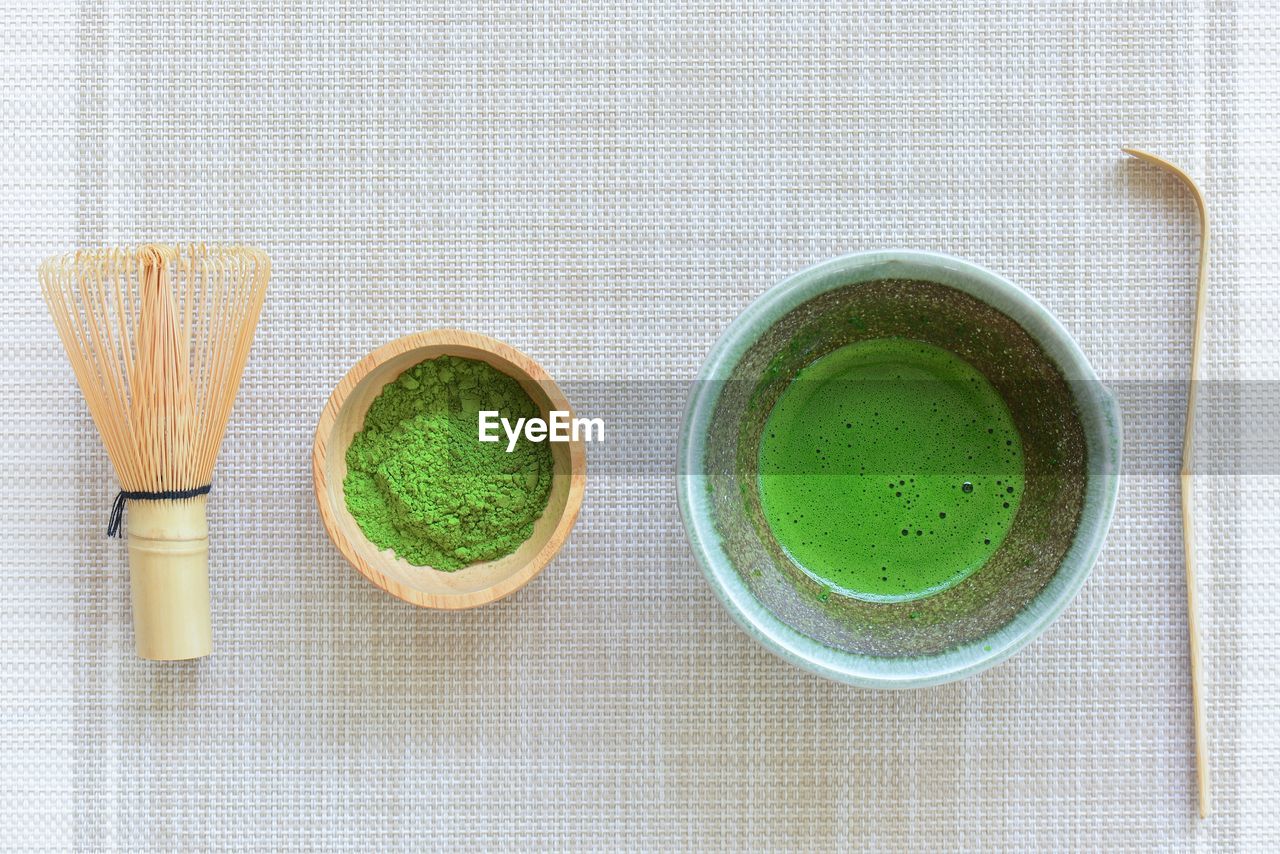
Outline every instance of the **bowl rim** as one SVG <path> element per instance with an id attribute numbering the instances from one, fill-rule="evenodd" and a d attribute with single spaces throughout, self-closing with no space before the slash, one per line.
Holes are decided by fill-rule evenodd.
<path id="1" fill-rule="evenodd" d="M 677 466 L 677 499 L 686 532 L 703 574 L 727 611 L 749 636 L 788 662 L 833 680 L 869 688 L 915 688 L 941 684 L 979 673 L 1007 659 L 1045 631 L 1076 597 L 1098 558 L 1115 511 L 1123 427 L 1115 398 L 1102 384 L 1077 342 L 1051 312 L 1024 290 L 985 267 L 944 253 L 916 250 L 890 249 L 857 252 L 825 260 L 791 275 L 762 294 L 729 324 L 708 352 L 688 400 L 680 427 Z M 1051 580 L 1009 623 L 986 636 L 938 654 L 890 659 L 851 653 L 829 647 L 783 623 L 754 596 L 732 566 L 711 521 L 703 463 L 707 436 L 722 384 L 738 361 L 771 324 L 807 300 L 838 287 L 885 278 L 913 278 L 936 282 L 964 291 L 1010 316 L 1042 345 L 1072 386 L 1081 415 L 1093 423 L 1090 452 L 1101 456 L 1103 467 L 1088 474 L 1080 522 L 1073 542 Z"/>
<path id="2" fill-rule="evenodd" d="M 407 334 L 381 345 L 356 362 L 334 387 L 318 420 L 312 450 L 313 486 L 318 508 L 326 533 L 349 564 L 374 585 L 397 598 L 420 607 L 438 610 L 460 610 L 483 606 L 512 595 L 539 575 L 564 546 L 579 515 L 585 491 L 586 469 L 585 443 L 580 439 L 569 442 L 570 482 L 565 506 L 546 543 L 523 567 L 490 587 L 468 593 L 446 594 L 426 593 L 395 580 L 369 565 L 338 528 L 335 515 L 330 508 L 326 468 L 329 440 L 347 398 L 363 379 L 389 360 L 424 347 L 455 347 L 488 352 L 514 366 L 529 380 L 542 387 L 554 408 L 573 412 L 569 402 L 557 384 L 538 363 L 509 344 L 481 334 L 453 328 L 439 328 Z"/>

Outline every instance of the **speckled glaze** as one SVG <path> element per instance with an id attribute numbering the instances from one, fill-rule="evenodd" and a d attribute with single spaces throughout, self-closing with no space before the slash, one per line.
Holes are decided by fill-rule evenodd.
<path id="1" fill-rule="evenodd" d="M 1090 571 L 1110 525 L 1116 497 L 1121 435 L 1118 408 L 1069 334 L 1043 307 L 1007 280 L 966 261 L 935 253 L 891 251 L 861 253 L 834 259 L 797 274 L 766 293 L 733 322 L 711 350 L 687 407 L 680 437 L 678 496 L 688 535 L 706 576 L 734 618 L 757 640 L 786 659 L 827 677 L 869 687 L 919 687 L 963 678 L 1000 662 L 1044 630 L 1074 597 Z M 774 401 L 801 367 L 845 344 L 877 337 L 908 337 L 949 349 L 981 370 L 1005 399 L 1023 438 L 1027 487 L 1009 535 L 986 565 L 957 585 L 932 597 L 901 603 L 875 603 L 829 593 L 787 559 L 762 518 L 755 472 L 760 433 Z"/>

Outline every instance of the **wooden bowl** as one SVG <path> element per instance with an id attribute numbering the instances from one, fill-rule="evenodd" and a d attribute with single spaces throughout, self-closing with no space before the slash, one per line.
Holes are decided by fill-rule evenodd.
<path id="1" fill-rule="evenodd" d="M 410 564 L 387 549 L 380 549 L 368 540 L 347 509 L 342 486 L 347 472 L 346 452 L 354 435 L 362 428 L 367 410 L 384 387 L 406 370 L 426 360 L 446 355 L 483 361 L 517 380 L 547 418 L 549 410 L 571 411 L 566 397 L 540 366 L 513 347 L 488 337 L 459 330 L 444 329 L 408 335 L 382 346 L 358 362 L 336 386 L 319 420 L 312 455 L 314 484 L 320 513 L 328 534 L 343 555 L 363 575 L 380 588 L 405 601 L 427 608 L 452 610 L 478 607 L 506 597 L 532 580 L 562 548 L 575 522 L 583 499 L 586 476 L 585 446 L 582 440 L 550 443 L 554 467 L 553 482 L 546 510 L 534 526 L 533 535 L 512 554 L 450 572 Z"/>

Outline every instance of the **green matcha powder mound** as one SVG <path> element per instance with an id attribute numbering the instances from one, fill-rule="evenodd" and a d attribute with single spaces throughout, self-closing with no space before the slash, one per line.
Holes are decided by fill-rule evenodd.
<path id="1" fill-rule="evenodd" d="M 478 412 L 495 409 L 508 420 L 541 416 L 537 406 L 514 379 L 483 362 L 445 356 L 413 366 L 384 388 L 369 408 L 362 430 L 355 435 L 346 455 L 345 499 L 348 509 L 369 540 L 381 548 L 389 548 L 409 563 L 449 571 L 510 554 L 532 535 L 533 525 L 546 508 L 552 481 L 552 455 L 549 445 L 521 439 L 509 454 L 505 434 L 495 443 L 478 442 Z"/>

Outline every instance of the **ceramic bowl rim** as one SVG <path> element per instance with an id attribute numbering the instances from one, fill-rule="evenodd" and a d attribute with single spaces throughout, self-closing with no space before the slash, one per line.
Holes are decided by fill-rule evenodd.
<path id="1" fill-rule="evenodd" d="M 677 495 L 684 526 L 700 568 L 725 608 L 748 635 L 783 659 L 825 677 L 863 687 L 908 688 L 938 685 L 979 673 L 1003 661 L 1044 632 L 1075 598 L 1098 558 L 1115 511 L 1122 436 L 1120 413 L 1114 397 L 1104 388 L 1077 342 L 1055 317 L 1032 296 L 1002 276 L 971 262 L 939 252 L 891 249 L 859 252 L 828 259 L 787 277 L 752 302 L 720 335 L 704 360 L 682 418 L 678 450 Z M 1092 389 L 1090 399 L 1076 402 L 1083 416 L 1098 419 L 1098 439 L 1104 467 L 1088 474 L 1085 503 L 1072 545 L 1052 579 L 1007 625 L 983 638 L 942 653 L 920 657 L 882 658 L 850 653 L 826 646 L 785 624 L 756 599 L 732 565 L 710 518 L 703 466 L 707 437 L 722 381 L 764 331 L 793 308 L 820 294 L 849 284 L 882 278 L 913 278 L 934 281 L 962 290 L 1008 314 L 1047 350 L 1073 387 Z"/>

